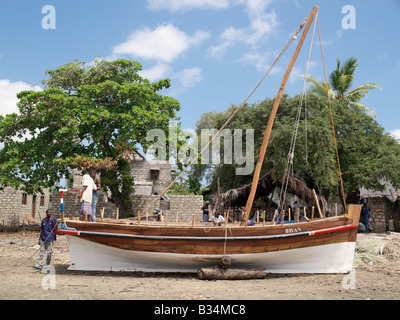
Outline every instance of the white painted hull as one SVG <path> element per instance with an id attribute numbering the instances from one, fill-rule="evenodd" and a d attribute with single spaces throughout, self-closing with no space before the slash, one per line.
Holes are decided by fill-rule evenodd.
<path id="1" fill-rule="evenodd" d="M 131 251 L 112 247 L 89 241 L 76 236 L 67 235 L 69 243 L 71 264 L 68 270 L 97 271 L 132 271 L 155 272 L 185 272 L 194 273 L 200 268 L 218 265 L 223 255 L 203 255 Z M 255 254 L 238 254 L 226 255 L 231 258 L 232 268 L 264 268 L 270 273 L 349 273 L 352 268 L 355 246 L 355 242 L 342 242 L 333 244 Z"/>

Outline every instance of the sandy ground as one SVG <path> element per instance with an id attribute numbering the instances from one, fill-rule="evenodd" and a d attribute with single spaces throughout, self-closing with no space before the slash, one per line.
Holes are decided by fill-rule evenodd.
<path id="1" fill-rule="evenodd" d="M 68 271 L 69 261 L 69 254 L 66 236 L 59 235 L 54 247 L 51 272 L 44 274 L 32 267 L 37 263 L 39 253 L 36 248 L 38 236 L 38 232 L 27 231 L 15 233 L 0 233 L 0 300 L 7 300 L 170 300 L 205 300 L 209 301 L 220 300 L 321 300 L 400 300 L 400 260 L 389 254 L 385 262 L 362 262 L 349 275 L 337 274 L 319 275 L 315 274 L 299 275 L 269 275 L 263 280 L 210 281 L 198 280 L 196 275 L 125 273 L 86 272 Z M 400 234 L 392 234 L 391 236 L 379 235 L 384 238 L 396 236 L 395 241 L 400 241 Z M 366 237 L 363 233 L 359 238 Z"/>

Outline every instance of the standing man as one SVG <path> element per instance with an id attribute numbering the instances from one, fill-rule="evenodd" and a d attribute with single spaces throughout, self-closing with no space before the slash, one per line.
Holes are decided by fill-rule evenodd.
<path id="1" fill-rule="evenodd" d="M 93 189 L 92 200 L 91 206 L 92 210 L 91 221 L 94 222 L 96 221 L 96 207 L 98 199 L 98 195 L 97 191 L 100 191 L 101 189 L 101 185 L 100 180 L 96 175 L 96 170 L 91 170 L 90 172 L 90 176 L 93 180 L 94 184 L 96 185 L 96 189 Z"/>
<path id="2" fill-rule="evenodd" d="M 369 214 L 369 210 L 366 203 L 364 203 L 363 206 L 361 214 L 363 218 L 364 226 L 365 224 L 365 232 L 368 233 L 369 231 L 369 220 L 368 222 Z"/>
<path id="3" fill-rule="evenodd" d="M 51 217 L 52 213 L 49 209 L 46 212 L 46 217 L 42 220 L 40 229 L 39 242 L 40 247 L 39 262 L 34 268 L 41 269 L 43 266 L 43 269 L 47 268 L 50 264 L 51 260 L 53 246 L 53 242 L 56 241 L 56 231 L 55 233 L 56 225 L 56 219 Z M 47 251 L 46 264 L 44 266 L 44 257 Z"/>
<path id="4" fill-rule="evenodd" d="M 203 205 L 201 209 L 203 210 L 203 222 L 208 222 L 209 220 L 209 201 L 206 201 L 205 205 Z"/>
<path id="5" fill-rule="evenodd" d="M 82 172 L 83 179 L 82 180 L 82 186 L 83 184 L 82 190 L 78 196 L 82 201 L 81 206 L 80 212 L 82 221 L 83 220 L 85 220 L 85 214 L 91 218 L 92 212 L 92 205 L 93 190 L 97 190 L 97 188 L 93 180 L 89 175 L 86 169 L 85 168 Z"/>

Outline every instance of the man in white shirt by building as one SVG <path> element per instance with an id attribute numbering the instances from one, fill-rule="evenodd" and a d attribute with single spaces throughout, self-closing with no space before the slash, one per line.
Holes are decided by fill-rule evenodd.
<path id="1" fill-rule="evenodd" d="M 85 220 L 86 219 L 85 214 L 90 219 L 92 212 L 91 206 L 92 200 L 93 190 L 97 190 L 97 186 L 95 184 L 93 180 L 88 173 L 89 172 L 86 169 L 82 170 L 82 189 L 78 197 L 82 200 L 80 212 L 81 216 L 81 219 Z"/>
<path id="2" fill-rule="evenodd" d="M 225 222 L 225 219 L 224 218 L 220 213 L 216 212 L 213 218 L 214 225 L 222 226 L 220 225 Z"/>

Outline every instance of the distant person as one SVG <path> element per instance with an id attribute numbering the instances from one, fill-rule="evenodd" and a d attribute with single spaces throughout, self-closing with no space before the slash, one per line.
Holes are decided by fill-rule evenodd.
<path id="1" fill-rule="evenodd" d="M 220 225 L 225 222 L 225 219 L 224 218 L 220 213 L 216 212 L 213 219 L 214 225 L 222 226 Z"/>
<path id="2" fill-rule="evenodd" d="M 369 212 L 368 223 L 368 227 L 370 232 L 372 232 L 374 227 L 375 221 L 374 215 L 372 211 Z"/>
<path id="3" fill-rule="evenodd" d="M 98 194 L 97 192 L 101 190 L 101 185 L 100 180 L 96 175 L 96 170 L 91 170 L 90 175 L 90 176 L 93 180 L 94 184 L 96 185 L 96 189 L 93 189 L 92 196 L 92 201 L 91 205 L 92 213 L 90 221 L 95 222 L 96 220 L 96 207 L 98 199 Z"/>
<path id="4" fill-rule="evenodd" d="M 209 220 L 209 201 L 205 201 L 207 202 L 200 208 L 203 210 L 203 222 L 208 222 Z"/>
<path id="5" fill-rule="evenodd" d="M 40 229 L 39 242 L 40 248 L 39 259 L 39 263 L 34 268 L 40 269 L 44 269 L 48 268 L 51 262 L 52 253 L 53 247 L 53 242 L 56 241 L 56 234 L 55 230 L 56 226 L 56 219 L 52 217 L 52 212 L 48 209 L 46 212 L 46 217 L 42 220 Z M 46 254 L 46 264 L 44 264 L 44 258 Z"/>
<path id="6" fill-rule="evenodd" d="M 293 211 L 294 215 L 296 215 L 300 209 L 300 206 L 298 202 L 296 200 L 293 204 Z"/>
<path id="7" fill-rule="evenodd" d="M 391 215 L 387 223 L 387 230 L 391 232 L 394 232 L 395 230 L 393 215 L 392 217 Z"/>
<path id="8" fill-rule="evenodd" d="M 82 201 L 80 212 L 81 218 L 83 220 L 85 220 L 85 213 L 91 220 L 92 210 L 92 205 L 93 190 L 97 190 L 97 188 L 93 180 L 89 175 L 87 171 L 88 170 L 83 169 L 82 172 L 83 179 L 82 180 L 82 190 L 79 194 L 78 196 Z"/>
<path id="9" fill-rule="evenodd" d="M 369 215 L 369 211 L 368 207 L 366 203 L 364 203 L 362 209 L 361 214 L 363 218 L 363 223 L 365 227 L 365 233 L 368 233 L 369 231 L 369 225 L 368 227 L 369 220 L 368 222 Z"/>
<path id="10" fill-rule="evenodd" d="M 157 209 L 153 211 L 153 214 L 156 215 L 157 219 L 156 217 L 156 221 L 163 221 L 162 217 L 164 214 L 161 210 Z"/>

